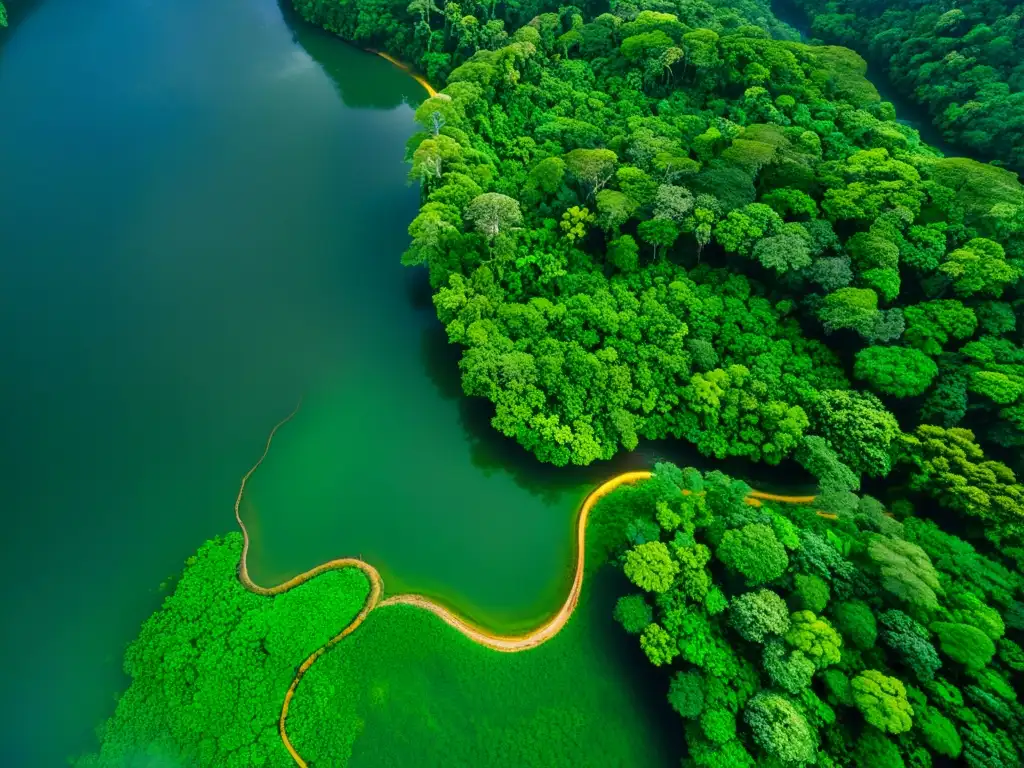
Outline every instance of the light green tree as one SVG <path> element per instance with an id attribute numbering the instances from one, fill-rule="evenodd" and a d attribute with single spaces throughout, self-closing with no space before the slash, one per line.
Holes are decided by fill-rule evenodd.
<path id="1" fill-rule="evenodd" d="M 907 692 L 902 682 L 896 678 L 887 676 L 881 672 L 871 669 L 858 674 L 850 683 L 854 702 L 869 724 L 884 732 L 897 734 L 909 731 L 912 726 L 913 709 L 907 698 Z"/>
<path id="2" fill-rule="evenodd" d="M 672 557 L 667 546 L 659 541 L 650 541 L 638 545 L 627 551 L 624 559 L 623 570 L 628 579 L 642 589 L 651 592 L 664 592 L 668 590 L 679 571 L 679 565 Z"/>

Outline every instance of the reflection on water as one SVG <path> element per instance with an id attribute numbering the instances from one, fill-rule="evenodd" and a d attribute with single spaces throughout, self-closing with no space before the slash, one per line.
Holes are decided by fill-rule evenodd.
<path id="1" fill-rule="evenodd" d="M 404 303 L 399 256 L 418 200 L 401 157 L 422 90 L 391 65 L 307 28 L 285 24 L 277 0 L 39 0 L 7 0 L 12 27 L 0 32 L 0 262 L 0 325 L 4 331 L 1 379 L 7 408 L 0 436 L 0 463 L 5 469 L 4 534 L 0 539 L 0 596 L 6 611 L 0 654 L 20 662 L 0 670 L 0 765 L 55 766 L 92 743 L 94 727 L 109 714 L 113 695 L 125 685 L 120 663 L 124 648 L 162 598 L 156 589 L 205 539 L 234 529 L 231 508 L 240 478 L 257 458 L 270 427 L 359 340 L 360 318 L 375 317 L 384 367 L 390 357 L 418 359 L 419 327 L 390 330 L 391 296 Z M 409 354 L 396 342 L 399 330 L 414 335 Z M 395 270 L 354 268 L 357 257 Z"/>
<path id="2" fill-rule="evenodd" d="M 559 468 L 539 462 L 512 439 L 504 437 L 490 425 L 494 407 L 483 398 L 467 398 L 462 391 L 458 366 L 460 347 L 448 343 L 444 329 L 439 324 L 423 330 L 422 353 L 424 367 L 442 397 L 459 402 L 459 421 L 473 449 L 473 464 L 486 471 L 509 471 L 521 488 L 544 497 L 582 486 L 594 486 L 614 475 L 626 471 L 651 468 L 656 462 L 669 461 L 681 466 L 693 466 L 705 471 L 718 470 L 742 478 L 761 489 L 785 491 L 791 493 L 813 492 L 814 479 L 793 461 L 786 461 L 776 468 L 738 458 L 719 460 L 702 456 L 691 444 L 681 440 L 643 440 L 633 452 L 621 452 L 612 460 L 595 463 L 587 467 L 570 466 Z"/>
<path id="3" fill-rule="evenodd" d="M 381 87 L 379 76 L 372 78 L 359 77 L 356 73 L 359 67 L 365 65 L 361 60 L 375 55 L 351 47 L 337 36 L 304 21 L 294 9 L 290 0 L 278 0 L 281 14 L 293 35 L 293 40 L 302 47 L 312 60 L 319 64 L 323 71 L 334 83 L 345 105 L 354 108 L 392 109 L 404 103 L 416 106 L 426 97 L 423 88 L 398 68 L 392 66 L 388 87 Z M 352 49 L 353 55 L 339 55 L 339 43 Z"/>

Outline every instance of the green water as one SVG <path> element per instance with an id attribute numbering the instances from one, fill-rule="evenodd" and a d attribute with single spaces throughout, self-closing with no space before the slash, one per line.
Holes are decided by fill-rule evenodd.
<path id="1" fill-rule="evenodd" d="M 655 692 L 665 688 L 665 678 L 638 651 L 636 640 L 614 625 L 609 607 L 628 587 L 620 575 L 606 569 L 588 583 L 586 594 L 568 627 L 548 643 L 525 654 L 500 654 L 476 645 L 432 616 L 406 606 L 385 607 L 373 612 L 357 632 L 327 653 L 310 669 L 297 690 L 289 715 L 289 735 L 300 754 L 314 765 L 339 766 L 351 749 L 351 768 L 486 766 L 533 768 L 676 766 L 683 747 L 680 719 Z"/>
<path id="2" fill-rule="evenodd" d="M 416 459 L 405 450 L 435 446 L 433 505 L 442 490 L 487 470 L 476 465 L 458 406 L 435 382 L 437 368 L 451 365 L 444 346 L 431 342 L 437 326 L 419 288 L 420 276 L 398 265 L 418 195 L 405 181 L 403 150 L 422 89 L 393 66 L 285 17 L 275 0 L 181 0 L 175 3 L 47 0 L 29 6 L 16 0 L 7 4 L 17 23 L 0 42 L 0 234 L 4 428 L 0 432 L 5 498 L 0 562 L 3 603 L 0 763 L 6 766 L 49 766 L 90 745 L 93 727 L 110 713 L 114 694 L 125 685 L 119 666 L 124 646 L 160 600 L 157 588 L 205 538 L 234 528 L 231 509 L 240 477 L 259 455 L 268 431 L 304 392 L 314 392 L 355 371 L 372 372 L 360 392 L 401 375 L 371 402 L 350 404 L 366 415 L 399 387 L 410 411 L 430 418 L 400 425 L 398 411 L 376 413 L 369 433 L 348 435 L 352 452 L 378 451 L 390 439 L 374 479 L 381 483 Z M 367 507 L 360 512 L 393 530 L 403 514 L 442 518 L 449 508 Z M 536 517 L 549 505 L 495 469 L 486 487 L 505 489 Z M 302 541 L 269 552 L 268 568 L 303 566 L 321 551 L 297 557 Z M 565 539 L 552 535 L 537 563 L 553 578 Z M 323 551 L 358 550 L 357 530 L 343 530 L 345 540 L 326 542 Z M 336 508 L 308 520 L 291 512 L 281 527 L 319 526 Z M 564 510 L 547 531 L 567 526 Z"/>
<path id="3" fill-rule="evenodd" d="M 430 379 L 431 330 L 425 331 L 422 350 L 409 343 L 409 329 L 393 329 L 393 340 L 371 334 L 382 349 L 406 349 L 407 355 L 384 358 L 380 353 L 346 361 L 333 386 L 306 397 L 295 419 L 279 431 L 267 460 L 251 481 L 242 510 L 244 519 L 253 523 L 252 577 L 267 585 L 336 556 L 357 555 L 379 567 L 388 593 L 415 591 L 436 595 L 490 626 L 515 627 L 530 625 L 564 599 L 572 566 L 572 511 L 587 487 L 515 475 L 497 466 L 486 442 L 474 441 L 460 420 L 459 401 L 434 388 Z M 403 318 L 412 314 L 395 302 L 394 314 Z"/>

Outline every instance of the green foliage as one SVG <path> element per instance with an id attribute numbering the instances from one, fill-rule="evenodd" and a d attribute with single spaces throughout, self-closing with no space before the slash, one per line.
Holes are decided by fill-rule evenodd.
<path id="1" fill-rule="evenodd" d="M 1006 638 L 999 640 L 998 651 L 1000 660 L 1011 670 L 1015 672 L 1024 672 L 1024 649 L 1014 641 Z"/>
<path id="2" fill-rule="evenodd" d="M 675 546 L 675 554 L 680 568 L 679 585 L 680 589 L 685 596 L 692 601 L 699 602 L 703 601 L 707 595 L 711 584 L 711 578 L 705 567 L 711 556 L 708 548 L 701 544 L 691 546 Z"/>
<path id="3" fill-rule="evenodd" d="M 464 392 L 494 404 L 493 427 L 548 463 L 585 465 L 636 448 L 641 439 L 673 438 L 689 441 L 704 455 L 780 463 L 809 437 L 820 437 L 855 474 L 888 475 L 900 427 L 884 405 L 866 393 L 851 394 L 838 358 L 856 355 L 852 371 L 883 396 L 927 397 L 918 414 L 900 413 L 907 430 L 936 421 L 946 428 L 977 419 L 979 443 L 1013 451 L 1024 446 L 1024 386 L 1011 302 L 1024 254 L 1024 190 L 1011 172 L 963 158 L 939 158 L 864 78 L 866 62 L 845 48 L 799 44 L 763 3 L 738 0 L 726 6 L 633 7 L 455 6 L 439 11 L 428 1 L 387 9 L 369 3 L 296 0 L 302 15 L 359 44 L 382 47 L 431 75 L 444 90 L 416 110 L 423 131 L 411 139 L 408 155 L 424 196 L 404 261 L 428 266 L 438 316 L 460 350 Z M 903 84 L 928 100 L 940 92 L 945 133 L 982 134 L 960 129 L 1007 99 L 991 90 L 1016 80 L 992 80 L 990 68 L 975 63 L 991 49 L 1005 52 L 992 69 L 1007 68 L 1015 42 L 1011 15 L 997 33 L 983 30 L 986 11 L 970 9 L 973 27 L 949 26 L 920 86 Z M 934 34 L 938 18 L 897 7 L 884 14 L 865 11 L 880 37 L 872 51 L 882 61 L 900 57 L 913 27 L 913 52 Z M 859 28 L 836 7 L 816 33 L 858 39 Z M 985 125 L 1011 124 L 1007 112 L 984 115 Z M 970 345 L 983 345 L 995 358 L 979 364 Z"/>
<path id="4" fill-rule="evenodd" d="M 962 744 L 961 739 L 954 724 L 933 707 L 926 706 L 915 708 L 915 724 L 925 742 L 931 750 L 940 755 L 956 759 L 962 751 Z"/>
<path id="5" fill-rule="evenodd" d="M 860 489 L 860 479 L 847 465 L 842 462 L 837 454 L 821 436 L 805 436 L 797 452 L 796 457 L 800 464 L 817 479 L 822 492 L 839 492 L 856 491 Z"/>
<path id="6" fill-rule="evenodd" d="M 949 510 L 966 519 L 968 535 L 988 537 L 1020 569 L 1024 494 L 1011 469 L 985 456 L 990 445 L 1013 463 L 1024 445 L 1024 361 L 1010 307 L 1024 254 L 1024 192 L 1012 173 L 964 158 L 939 158 L 864 79 L 865 62 L 847 49 L 796 44 L 762 4 L 585 7 L 556 13 L 542 6 L 384 8 L 299 0 L 301 14 L 360 44 L 385 47 L 448 84 L 416 117 L 425 130 L 410 141 L 409 156 L 424 199 L 405 261 L 428 266 L 437 315 L 460 350 L 464 393 L 493 403 L 493 427 L 548 463 L 585 465 L 659 437 L 688 441 L 706 456 L 778 463 L 795 454 L 821 481 L 820 507 L 840 519 L 817 518 L 743 506 L 741 485 L 710 481 L 700 512 L 655 504 L 597 532 L 597 549 L 633 548 L 620 559 L 633 581 L 657 595 L 640 643 L 663 666 L 677 654 L 701 669 L 718 698 L 721 680 L 738 681 L 706 710 L 734 712 L 772 678 L 729 627 L 740 588 L 770 583 L 794 606 L 818 608 L 826 586 L 840 628 L 841 604 L 860 599 L 882 614 L 902 606 L 914 618 L 973 627 L 990 641 L 1000 628 L 990 611 L 1020 598 L 1011 572 L 920 528 L 907 503 L 887 504 L 900 520 L 887 518 L 879 504 L 856 499 L 859 477 L 906 473 L 916 515 L 943 520 Z M 1002 153 L 1016 154 L 1022 142 L 993 139 L 1016 119 L 1009 96 L 1017 18 L 995 6 L 935 11 L 898 4 L 882 14 L 862 0 L 839 0 L 816 20 L 815 34 L 857 42 L 870 32 L 872 56 L 905 73 L 899 86 L 934 105 L 945 132 Z M 841 661 L 849 675 L 895 663 L 926 681 L 935 671 L 930 640 L 899 622 L 883 631 L 884 647 L 868 648 L 866 627 Z M 748 765 L 753 745 L 744 733 L 719 745 L 729 726 L 710 716 L 687 731 L 694 763 Z M 840 361 L 851 360 L 853 373 L 886 398 L 925 397 L 920 406 L 900 403 L 900 422 L 872 392 L 851 391 Z M 963 706 L 985 724 L 1003 715 L 981 680 Z M 974 754 L 999 754 L 1001 736 L 974 734 Z M 903 749 L 909 763 L 925 764 L 928 752 L 916 741 Z M 815 723 L 827 721 L 826 711 L 800 699 Z M 1024 611 L 1010 607 L 1001 618 L 1011 630 Z M 956 595 L 961 585 L 985 606 Z M 828 744 L 855 741 L 839 731 Z M 1005 20 L 987 30 L 986 13 Z"/>
<path id="7" fill-rule="evenodd" d="M 883 640 L 903 664 L 913 671 L 918 680 L 922 682 L 930 682 L 942 664 L 937 652 L 930 640 L 929 632 L 916 621 L 899 610 L 888 610 L 879 617 L 884 627 Z"/>
<path id="8" fill-rule="evenodd" d="M 782 642 L 774 640 L 766 645 L 763 652 L 763 665 L 770 679 L 775 685 L 791 694 L 798 694 L 809 686 L 817 668 L 814 662 L 810 659 L 799 649 L 788 650 Z"/>
<path id="9" fill-rule="evenodd" d="M 794 612 L 791 616 L 791 625 L 784 638 L 788 644 L 801 651 L 820 669 L 839 662 L 841 657 L 840 650 L 842 638 L 825 618 L 820 618 L 808 610 Z"/>
<path id="10" fill-rule="evenodd" d="M 748 764 L 750 755 L 778 765 L 811 743 L 817 764 L 865 766 L 890 765 L 930 766 L 970 753 L 965 728 L 976 724 L 1011 729 L 1020 717 L 1014 676 L 1024 661 L 1019 645 L 1003 636 L 1024 626 L 1024 611 L 1015 607 L 1022 579 L 930 520 L 912 517 L 898 524 L 877 500 L 845 491 L 853 502 L 842 520 L 823 519 L 802 505 L 767 501 L 756 507 L 744 502 L 749 487 L 718 472 L 700 474 L 659 464 L 654 477 L 630 491 L 655 512 L 671 497 L 679 498 L 680 526 L 656 530 L 682 569 L 669 588 L 655 597 L 654 621 L 642 646 L 655 664 L 670 667 L 669 701 L 688 721 L 686 739 L 692 765 Z M 741 532 L 753 526 L 763 542 L 774 536 L 790 561 L 768 589 L 745 587 L 746 574 L 721 557 L 721 550 L 747 543 Z M 988 729 L 974 733 L 977 750 L 1017 749 L 1014 736 Z M 724 614 L 709 609 L 706 597 L 717 591 L 730 599 Z M 911 505 L 902 499 L 891 507 L 902 515 L 911 514 Z M 735 731 L 733 716 L 741 714 L 749 728 Z M 681 574 L 700 574 L 697 591 Z M 867 724 L 849 716 L 848 708 L 858 708 Z M 698 493 L 682 498 L 675 494 L 683 486 Z M 700 506 L 700 516 L 682 510 L 688 505 Z M 964 660 L 979 659 L 981 668 L 969 667 Z M 787 616 L 786 603 L 802 608 Z M 630 545 L 620 538 L 620 549 L 629 552 Z M 914 678 L 920 689 L 903 684 Z M 630 514 L 644 515 L 638 506 Z"/>
<path id="11" fill-rule="evenodd" d="M 816 736 L 806 719 L 791 701 L 780 695 L 763 691 L 753 698 L 748 704 L 744 714 L 745 720 L 751 729 L 754 741 L 769 754 L 786 763 L 808 763 L 814 761 L 816 749 Z"/>
<path id="12" fill-rule="evenodd" d="M 670 555 L 668 547 L 660 541 L 650 541 L 636 546 L 625 554 L 623 570 L 625 574 L 634 584 L 648 592 L 664 592 L 670 587 L 679 570 L 679 565 Z"/>
<path id="13" fill-rule="evenodd" d="M 620 597 L 616 603 L 613 615 L 616 621 L 630 634 L 639 635 L 653 620 L 653 611 L 646 601 L 643 595 L 636 594 Z"/>
<path id="14" fill-rule="evenodd" d="M 975 238 L 947 255 L 939 270 L 951 280 L 954 289 L 958 294 L 970 296 L 981 292 L 998 298 L 1003 292 L 1006 285 L 1015 283 L 1020 278 L 1020 270 L 1015 264 L 1005 261 L 1005 252 L 1000 244 L 986 238 Z"/>
<path id="15" fill-rule="evenodd" d="M 1005 732 L 998 729 L 991 730 L 982 723 L 976 723 L 965 727 L 962 732 L 963 744 L 962 760 L 970 768 L 1010 768 L 1019 764 L 1019 753 Z"/>
<path id="16" fill-rule="evenodd" d="M 910 730 L 912 723 L 913 709 L 907 699 L 907 694 L 902 682 L 893 677 L 889 677 L 876 670 L 866 670 L 855 677 L 851 682 L 853 700 L 864 716 L 867 723 L 884 732 L 899 734 Z"/>
<path id="17" fill-rule="evenodd" d="M 619 551 L 626 576 L 655 597 L 653 607 L 637 595 L 615 612 L 656 666 L 670 666 L 677 657 L 700 668 L 708 703 L 686 730 L 691 762 L 703 766 L 751 766 L 756 744 L 775 762 L 845 762 L 852 743 L 855 764 L 902 765 L 899 749 L 871 728 L 860 738 L 810 697 L 803 661 L 843 664 L 848 691 L 869 721 L 894 733 L 909 729 L 909 701 L 886 663 L 908 666 L 926 684 L 934 707 L 960 724 L 966 765 L 1018 765 L 1004 670 L 977 667 L 1015 664 L 1013 646 L 996 659 L 994 637 L 1024 628 L 1019 578 L 1024 492 L 1010 467 L 987 458 L 986 446 L 1015 462 L 1024 443 L 1024 359 L 1012 314 L 1024 250 L 1024 191 L 1012 172 L 970 159 L 938 157 L 864 78 L 866 62 L 846 49 L 799 44 L 763 3 L 587 6 L 412 4 L 294 0 L 302 16 L 359 45 L 385 48 L 447 87 L 415 112 L 422 131 L 409 140 L 410 177 L 420 183 L 422 204 L 403 263 L 427 266 L 438 318 L 459 350 L 463 391 L 493 404 L 492 427 L 546 463 L 586 465 L 660 437 L 689 441 L 705 456 L 778 463 L 795 454 L 821 483 L 820 506 L 840 518 L 825 522 L 812 512 L 747 508 L 743 484 L 708 479 L 706 495 L 660 507 L 644 490 L 600 506 L 612 515 L 588 532 L 587 553 Z M 861 45 L 890 70 L 899 88 L 928 104 L 944 133 L 1014 165 L 1024 158 L 1024 112 L 1017 101 L 1020 13 L 999 1 L 950 9 L 902 0 L 882 12 L 866 0 L 800 0 L 813 11 L 815 35 Z M 105 733 L 110 765 L 122 764 L 128 740 L 185 763 L 256 765 L 282 758 L 263 691 L 250 691 L 233 654 L 188 673 L 203 647 L 198 636 L 161 656 L 146 657 L 130 693 Z M 355 737 L 389 693 L 374 681 L 360 710 L 345 701 L 351 688 L 311 674 L 316 695 L 296 701 L 295 722 L 318 765 L 343 765 Z M 830 608 L 851 642 L 840 660 L 840 635 L 811 609 L 796 613 L 785 635 L 794 651 L 731 642 L 741 579 L 750 587 L 771 582 L 794 605 Z M 903 526 L 855 495 L 861 475 L 887 477 L 898 460 L 920 514 L 942 520 L 949 509 L 1001 548 L 991 560 L 910 518 Z M 951 682 L 932 679 L 939 664 L 926 629 L 905 614 L 883 620 L 883 647 L 871 648 L 872 629 L 856 605 L 869 605 L 885 617 L 899 606 L 931 625 L 945 654 L 978 675 L 965 700 Z M 272 602 L 288 625 L 288 649 L 304 650 L 333 624 L 304 602 L 320 579 Z M 504 732 L 473 757 L 447 756 L 447 764 L 545 763 L 571 749 L 522 754 L 516 733 Z M 853 373 L 885 396 L 926 398 L 919 411 L 901 407 L 903 427 L 875 394 L 850 390 L 843 366 L 853 356 Z M 246 662 L 265 653 L 264 678 L 276 680 L 282 640 L 268 627 L 266 647 L 245 646 Z M 247 619 L 214 642 L 229 649 L 263 630 Z M 334 747 L 315 730 L 344 706 L 343 736 Z M 535 722 L 560 734 L 574 732 L 575 716 L 544 714 Z M 925 765 L 930 757 L 912 733 L 900 743 L 910 764 Z M 954 742 L 925 708 L 940 756 Z M 201 592 L 211 606 L 236 599 L 228 588 Z M 780 682 L 801 695 L 798 703 L 762 689 Z M 158 712 L 126 725 L 118 718 L 150 705 Z M 753 613 L 749 637 L 773 635 Z M 334 597 L 339 617 L 358 585 Z M 843 684 L 826 670 L 826 686 L 841 700 Z M 742 711 L 751 731 L 736 733 L 732 717 Z M 179 724 L 180 700 L 201 697 Z M 819 758 L 815 726 L 827 736 Z M 520 711 L 522 733 L 536 724 Z"/>
<path id="18" fill-rule="evenodd" d="M 828 603 L 831 596 L 828 584 L 822 579 L 815 575 L 797 574 L 794 578 L 795 589 L 794 590 L 795 600 L 801 610 L 807 610 L 817 614 L 821 612 Z"/>
<path id="19" fill-rule="evenodd" d="M 692 765 L 701 768 L 754 768 L 756 762 L 740 741 L 734 740 L 718 745 L 706 738 L 699 727 L 688 727 L 686 731 Z M 689 762 L 683 764 L 690 766 Z"/>
<path id="20" fill-rule="evenodd" d="M 938 576 L 926 552 L 920 547 L 912 543 L 893 536 L 872 536 L 868 544 L 867 554 L 879 569 L 882 587 L 911 606 L 932 609 L 938 607 L 938 598 L 942 591 Z"/>
<path id="21" fill-rule="evenodd" d="M 830 444 L 842 461 L 854 471 L 866 473 L 873 476 L 886 476 L 890 470 L 892 463 L 891 446 L 901 433 L 896 420 L 875 396 L 868 393 L 831 390 L 822 393 L 815 406 L 815 420 L 822 435 Z"/>
<path id="22" fill-rule="evenodd" d="M 963 340 L 971 337 L 975 332 L 978 322 L 975 311 L 954 299 L 940 299 L 907 307 L 904 311 L 907 327 L 903 338 L 906 342 L 932 356 L 938 356 L 951 340 Z"/>
<path id="23" fill-rule="evenodd" d="M 771 581 L 779 577 L 785 570 L 789 562 L 785 548 L 778 540 L 773 530 L 764 524 L 752 523 L 737 529 L 732 529 L 725 532 L 716 552 L 717 557 L 728 567 L 745 577 L 748 586 L 757 586 Z"/>
<path id="24" fill-rule="evenodd" d="M 645 628 L 640 637 L 640 645 L 650 661 L 656 666 L 670 663 L 680 653 L 671 635 L 657 623 L 652 623 Z"/>
<path id="25" fill-rule="evenodd" d="M 874 613 L 868 605 L 860 601 L 849 601 L 840 603 L 834 607 L 833 612 L 834 619 L 842 637 L 851 642 L 857 648 L 861 650 L 867 650 L 874 647 L 878 635 L 877 624 Z"/>
<path id="26" fill-rule="evenodd" d="M 883 765 L 887 768 L 904 768 L 905 764 L 896 744 L 877 729 L 866 728 L 856 741 L 852 756 L 854 765 L 858 768 L 878 768 Z"/>
<path id="27" fill-rule="evenodd" d="M 752 642 L 763 643 L 767 635 L 784 635 L 790 627 L 789 613 L 785 601 L 774 592 L 766 589 L 760 589 L 755 591 L 744 593 L 733 598 L 730 603 L 730 625 L 745 639 Z"/>
<path id="28" fill-rule="evenodd" d="M 854 374 L 856 378 L 863 380 L 880 393 L 897 397 L 913 397 L 924 393 L 938 373 L 938 366 L 932 359 L 917 349 L 893 347 L 869 347 L 859 351 L 856 356 Z"/>
<path id="29" fill-rule="evenodd" d="M 682 717 L 686 719 L 698 719 L 704 709 L 704 685 L 702 677 L 698 673 L 692 672 L 676 672 L 672 678 L 668 695 L 668 700 L 673 709 Z"/>
<path id="30" fill-rule="evenodd" d="M 713 616 L 723 613 L 729 607 L 729 602 L 720 588 L 716 586 L 710 589 L 704 599 L 704 606 L 708 613 Z"/>
<path id="31" fill-rule="evenodd" d="M 985 535 L 997 541 L 1018 536 L 1024 519 L 1024 489 L 1017 482 L 1014 473 L 1003 464 L 986 459 L 972 431 L 958 428 L 946 429 L 933 426 L 921 426 L 911 435 L 902 435 L 900 447 L 902 460 L 911 466 L 911 487 L 932 495 L 945 506 L 981 520 L 986 524 Z"/>
<path id="32" fill-rule="evenodd" d="M 247 591 L 236 577 L 241 548 L 241 535 L 205 542 L 189 560 L 173 592 L 147 621 L 125 654 L 125 672 L 133 679 L 103 730 L 99 753 L 81 758 L 74 764 L 80 768 L 123 767 L 143 754 L 179 765 L 259 766 L 285 766 L 292 763 L 280 740 L 277 726 L 282 698 L 299 664 L 352 621 L 367 599 L 370 587 L 363 573 L 354 569 L 328 572 L 299 587 L 271 599 Z"/>
<path id="33" fill-rule="evenodd" d="M 711 709 L 705 711 L 700 717 L 700 727 L 705 737 L 710 741 L 716 744 L 722 745 L 734 740 L 736 736 L 736 714 L 724 709 Z"/>
<path id="34" fill-rule="evenodd" d="M 937 636 L 940 648 L 948 657 L 964 666 L 968 674 L 977 674 L 986 666 L 995 654 L 995 645 L 985 633 L 974 627 L 966 624 L 946 622 L 936 622 L 931 625 L 931 629 Z"/>
<path id="35" fill-rule="evenodd" d="M 468 203 L 464 215 L 466 220 L 472 222 L 476 230 L 488 239 L 492 240 L 503 231 L 520 223 L 522 219 L 519 202 L 511 197 L 498 193 L 486 193 L 478 196 Z"/>
<path id="36" fill-rule="evenodd" d="M 990 606 L 986 605 L 978 596 L 970 593 L 957 593 L 952 600 L 956 608 L 950 612 L 950 617 L 953 621 L 970 625 L 982 631 L 993 641 L 998 641 L 1005 632 L 1005 625 L 998 611 Z"/>

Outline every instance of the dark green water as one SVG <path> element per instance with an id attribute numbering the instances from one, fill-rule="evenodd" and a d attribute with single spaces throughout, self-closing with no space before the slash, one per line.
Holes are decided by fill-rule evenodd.
<path id="1" fill-rule="evenodd" d="M 451 389 L 452 361 L 422 290 L 422 276 L 397 264 L 418 196 L 405 182 L 403 148 L 422 89 L 393 66 L 285 17 L 275 0 L 180 0 L 174 3 L 44 0 L 29 9 L 15 0 L 10 12 L 30 11 L 4 38 L 0 52 L 0 313 L 4 426 L 0 433 L 4 486 L 2 684 L 0 763 L 6 766 L 52 766 L 90 744 L 92 728 L 111 712 L 124 647 L 159 601 L 157 587 L 207 537 L 233 529 L 232 507 L 239 479 L 258 456 L 269 429 L 307 392 L 309 403 L 268 463 L 268 515 L 261 518 L 264 546 L 256 574 L 288 573 L 328 556 L 362 551 L 414 585 L 418 579 L 497 609 L 523 612 L 545 599 L 567 557 L 571 487 L 546 497 L 530 490 L 535 481 L 502 469 Z M 308 504 L 308 495 L 289 500 L 283 491 L 328 472 L 354 494 L 352 506 Z M 529 542 L 530 574 L 514 589 L 510 560 L 494 553 Z M 321 445 L 335 451 L 290 480 L 295 451 L 317 454 Z M 468 558 L 457 567 L 430 571 L 431 558 L 444 551 Z M 418 528 L 389 551 L 386 539 L 408 523 Z M 327 413 L 337 417 L 309 432 L 306 426 Z"/>

